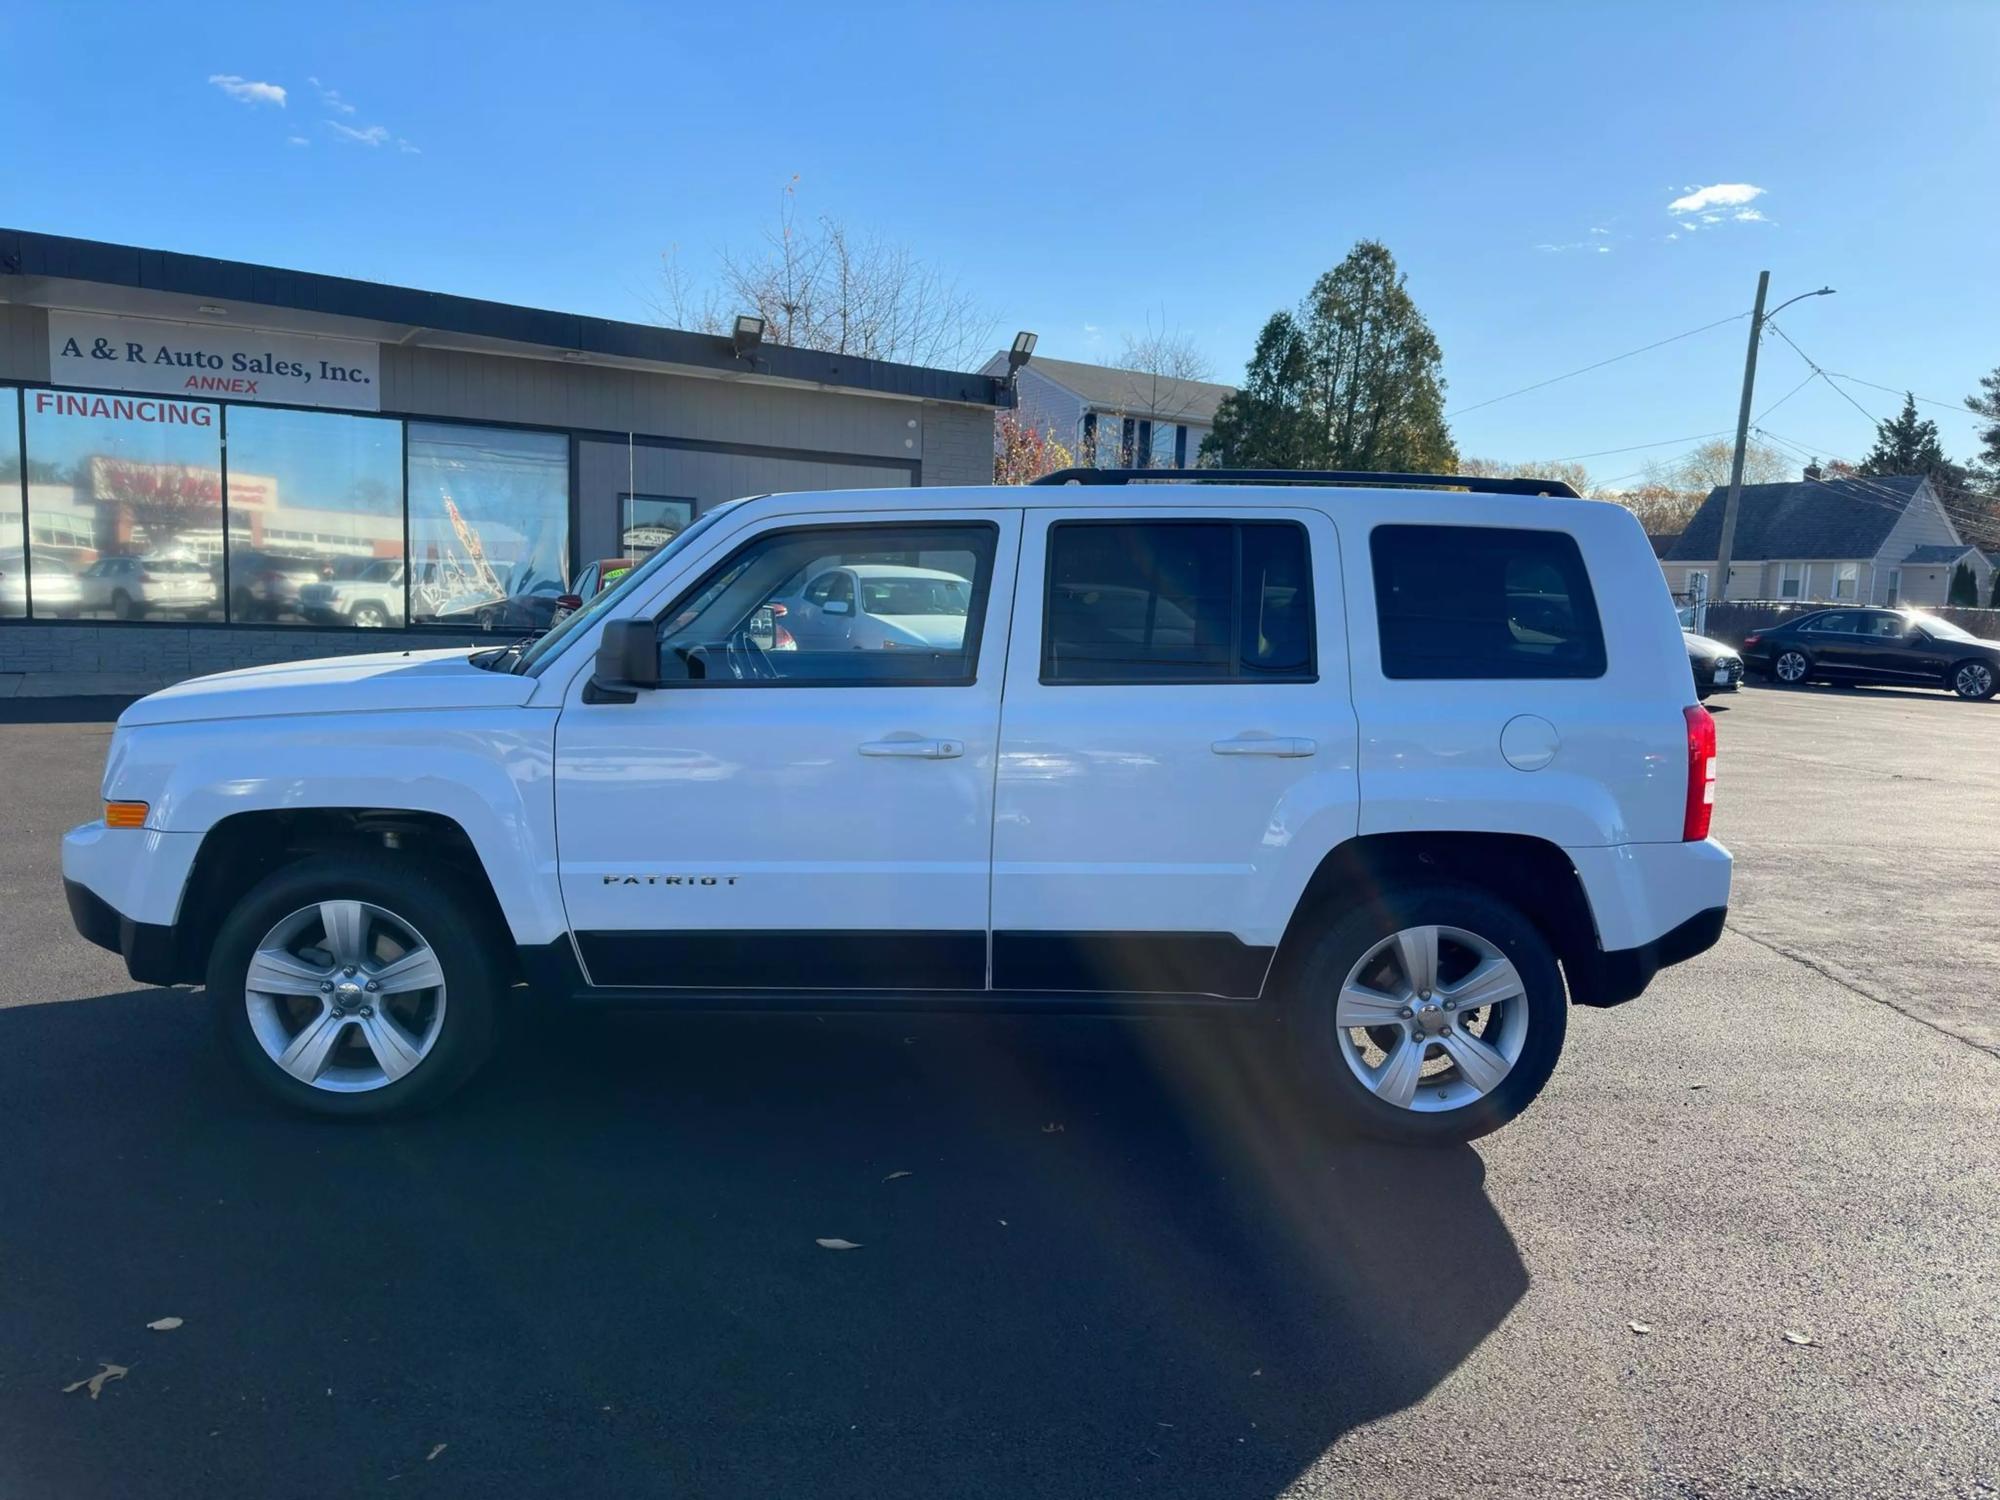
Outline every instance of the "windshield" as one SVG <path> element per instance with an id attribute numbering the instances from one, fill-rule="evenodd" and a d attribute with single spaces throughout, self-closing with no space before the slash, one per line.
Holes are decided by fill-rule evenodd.
<path id="1" fill-rule="evenodd" d="M 1910 612 L 1905 617 L 1910 625 L 1919 627 L 1934 638 L 1947 640 L 1968 641 L 1979 639 L 1951 622 L 1940 617 L 1920 612 Z"/>
<path id="2" fill-rule="evenodd" d="M 612 586 L 599 593 L 528 647 L 520 656 L 513 670 L 519 675 L 532 675 L 569 639 L 592 622 L 616 610 L 621 600 L 641 586 L 690 542 L 742 501 L 738 500 L 719 505 L 708 511 Z"/>
<path id="3" fill-rule="evenodd" d="M 863 607 L 869 614 L 879 616 L 963 616 L 967 614 L 969 599 L 965 583 L 960 579 L 889 578 L 861 580 Z"/>

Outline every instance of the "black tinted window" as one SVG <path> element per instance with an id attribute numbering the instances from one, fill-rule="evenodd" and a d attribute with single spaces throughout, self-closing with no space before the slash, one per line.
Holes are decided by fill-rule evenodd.
<path id="1" fill-rule="evenodd" d="M 1371 532 L 1371 547 L 1384 676 L 1401 679 L 1512 679 L 1597 677 L 1606 670 L 1603 638 L 1595 600 L 1575 540 L 1560 532 L 1465 526 L 1386 525 Z"/>
<path id="2" fill-rule="evenodd" d="M 1312 596 L 1307 538 L 1301 526 L 1281 522 L 1062 522 L 1051 529 L 1041 677 L 1047 683 L 1258 680 L 1310 681 L 1314 675 Z"/>
<path id="3" fill-rule="evenodd" d="M 1856 616 L 1845 612 L 1832 612 L 1817 617 L 1808 621 L 1801 629 L 1812 632 L 1845 633 L 1853 633 L 1856 629 Z"/>

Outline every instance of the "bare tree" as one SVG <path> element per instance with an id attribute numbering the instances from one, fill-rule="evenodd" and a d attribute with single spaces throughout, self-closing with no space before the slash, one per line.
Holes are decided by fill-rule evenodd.
<path id="1" fill-rule="evenodd" d="M 767 342 L 854 356 L 952 368 L 970 368 L 990 353 L 994 320 L 956 280 L 903 247 L 824 215 L 807 223 L 800 218 L 796 176 L 785 187 L 776 222 L 763 232 L 761 247 L 748 253 L 726 249 L 719 254 L 712 279 L 691 276 L 671 249 L 663 255 L 662 292 L 654 310 L 675 326 L 721 334 L 737 314 L 764 317 Z"/>
<path id="2" fill-rule="evenodd" d="M 1114 422 L 1113 433 L 1119 433 L 1127 416 L 1151 420 L 1155 432 L 1187 421 L 1205 395 L 1198 387 L 1212 378 L 1212 365 L 1191 336 L 1162 322 L 1156 329 L 1150 315 L 1143 334 L 1125 334 L 1118 359 L 1105 363 L 1122 377 L 1117 409 L 1100 414 Z M 1129 461 L 1145 465 L 1150 455 L 1131 455 Z M 1083 462 L 1095 464 L 1097 455 L 1083 454 Z"/>
<path id="3" fill-rule="evenodd" d="M 1460 459 L 1455 472 L 1468 477 L 1545 479 L 1566 483 L 1580 495 L 1592 496 L 1593 483 L 1587 470 L 1582 464 L 1574 461 L 1544 460 L 1513 462 L 1468 457 Z"/>

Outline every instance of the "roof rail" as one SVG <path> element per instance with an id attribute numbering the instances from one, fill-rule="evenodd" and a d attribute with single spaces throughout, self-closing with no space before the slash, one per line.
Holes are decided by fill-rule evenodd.
<path id="1" fill-rule="evenodd" d="M 1314 484 L 1389 487 L 1453 488 L 1488 494 L 1581 498 L 1569 484 L 1561 480 L 1514 477 L 1508 478 L 1354 471 L 1260 469 L 1114 468 L 1075 467 L 1051 472 L 1029 482 L 1035 485 L 1124 485 L 1136 482 L 1176 481 L 1286 485 Z"/>

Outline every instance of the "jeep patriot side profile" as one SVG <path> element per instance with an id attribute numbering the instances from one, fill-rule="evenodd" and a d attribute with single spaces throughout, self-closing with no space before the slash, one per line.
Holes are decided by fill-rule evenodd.
<path id="1" fill-rule="evenodd" d="M 230 1050 L 279 1099 L 325 1113 L 372 1117 L 439 1100 L 479 1067 L 515 985 L 527 1003 L 1233 1009 L 1288 1036 L 1271 1054 L 1345 1125 L 1409 1142 L 1461 1141 L 1500 1126 L 1533 1100 L 1558 1060 L 1568 1003 L 1615 1005 L 1719 937 L 1730 887 L 1730 855 L 1708 836 L 1715 748 L 1663 578 L 1637 521 L 1619 506 L 1534 494 L 1520 481 L 1445 480 L 1466 490 L 1253 483 L 1097 484 L 770 495 L 719 506 L 549 634 L 524 647 L 397 652 L 237 671 L 183 683 L 135 703 L 117 723 L 103 783 L 106 816 L 66 835 L 64 881 L 76 925 L 148 983 L 206 983 Z M 920 616 L 922 630 L 848 630 L 871 610 Z M 812 617 L 777 649 L 773 603 Z"/>

